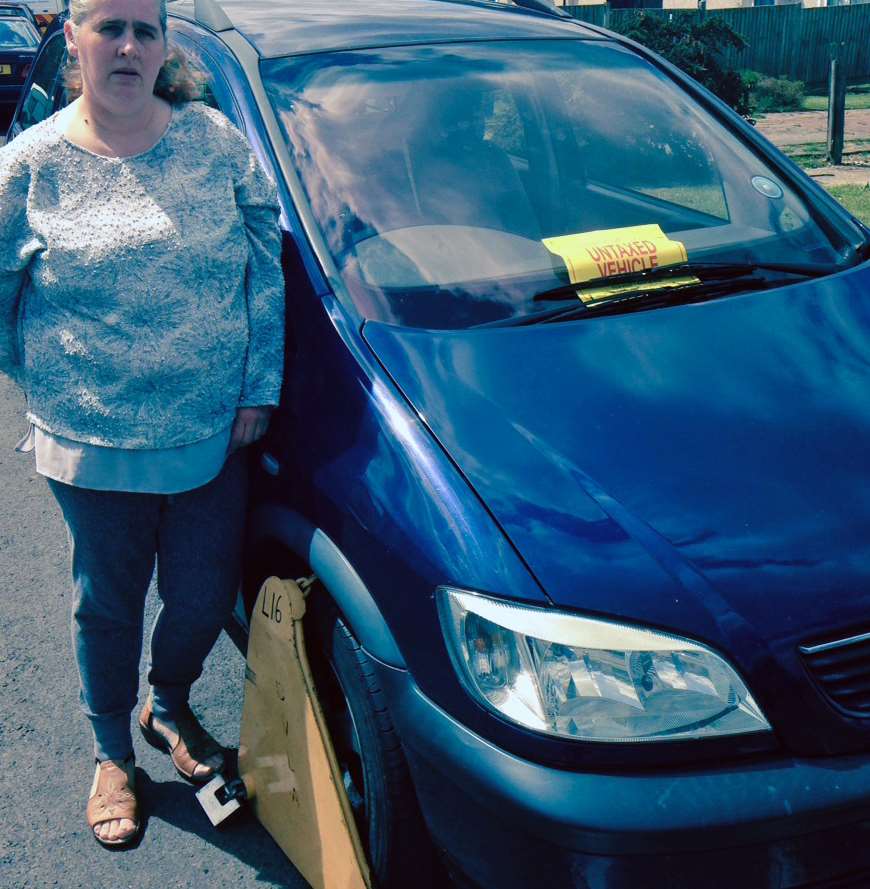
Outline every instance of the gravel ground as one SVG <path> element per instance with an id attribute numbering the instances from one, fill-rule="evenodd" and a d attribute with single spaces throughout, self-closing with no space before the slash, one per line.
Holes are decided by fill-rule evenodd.
<path id="1" fill-rule="evenodd" d="M 271 887 L 305 889 L 307 885 L 262 828 L 247 812 L 221 830 L 212 828 L 194 796 L 193 788 L 176 775 L 167 758 L 137 739 L 137 782 L 147 815 L 145 835 L 138 847 L 123 851 L 106 851 L 91 838 L 83 814 L 93 772 L 90 735 L 77 703 L 77 679 L 69 642 L 68 554 L 64 526 L 44 480 L 35 473 L 32 460 L 11 450 L 25 428 L 21 393 L 4 377 L 0 377 L 0 618 L 0 872 L 0 889 L 205 889 Z M 205 674 L 194 689 L 193 706 L 207 726 L 224 745 L 237 746 L 244 674 L 244 659 L 224 634 L 206 664 Z M 153 615 L 156 594 L 152 586 L 148 607 Z"/>
<path id="2" fill-rule="evenodd" d="M 801 111 L 770 114 L 757 120 L 757 129 L 778 146 L 791 145 L 827 141 L 827 111 Z M 870 139 L 870 109 L 854 109 L 845 111 L 845 139 Z"/>
<path id="3" fill-rule="evenodd" d="M 827 188 L 834 186 L 850 185 L 865 186 L 870 185 L 870 166 L 857 164 L 849 165 L 844 164 L 840 166 L 826 166 L 804 171 L 811 177 L 816 180 L 823 186 Z"/>

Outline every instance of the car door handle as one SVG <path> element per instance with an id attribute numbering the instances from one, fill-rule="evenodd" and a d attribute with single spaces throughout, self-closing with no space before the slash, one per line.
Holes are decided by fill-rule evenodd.
<path id="1" fill-rule="evenodd" d="M 267 452 L 263 452 L 261 456 L 261 466 L 266 473 L 272 476 L 278 476 L 280 472 L 280 463 L 273 455 Z"/>

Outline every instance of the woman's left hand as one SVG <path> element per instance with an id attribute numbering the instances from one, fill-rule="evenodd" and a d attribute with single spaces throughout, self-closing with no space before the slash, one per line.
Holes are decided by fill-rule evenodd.
<path id="1" fill-rule="evenodd" d="M 250 444 L 262 437 L 267 430 L 272 412 L 274 408 L 270 406 L 259 406 L 255 407 L 241 407 L 237 409 L 236 415 L 233 425 L 227 454 L 231 454 L 240 448 Z"/>

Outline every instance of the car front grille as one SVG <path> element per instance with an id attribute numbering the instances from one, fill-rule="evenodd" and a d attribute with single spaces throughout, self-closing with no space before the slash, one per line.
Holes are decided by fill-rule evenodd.
<path id="1" fill-rule="evenodd" d="M 800 645 L 800 651 L 811 674 L 827 697 L 835 704 L 852 715 L 870 718 L 870 631 L 845 638 L 809 645 Z"/>

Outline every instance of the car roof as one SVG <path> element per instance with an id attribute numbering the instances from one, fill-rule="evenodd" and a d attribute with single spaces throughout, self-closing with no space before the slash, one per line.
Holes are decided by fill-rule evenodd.
<path id="1" fill-rule="evenodd" d="M 466 40 L 526 38 L 600 38 L 599 34 L 584 27 L 579 23 L 556 16 L 492 2 L 457 2 L 453 0 L 339 0 L 327 3 L 323 0 L 222 0 L 220 6 L 236 29 L 243 34 L 264 58 L 329 50 Z M 168 5 L 169 13 L 194 20 L 194 0 L 176 0 Z"/>

